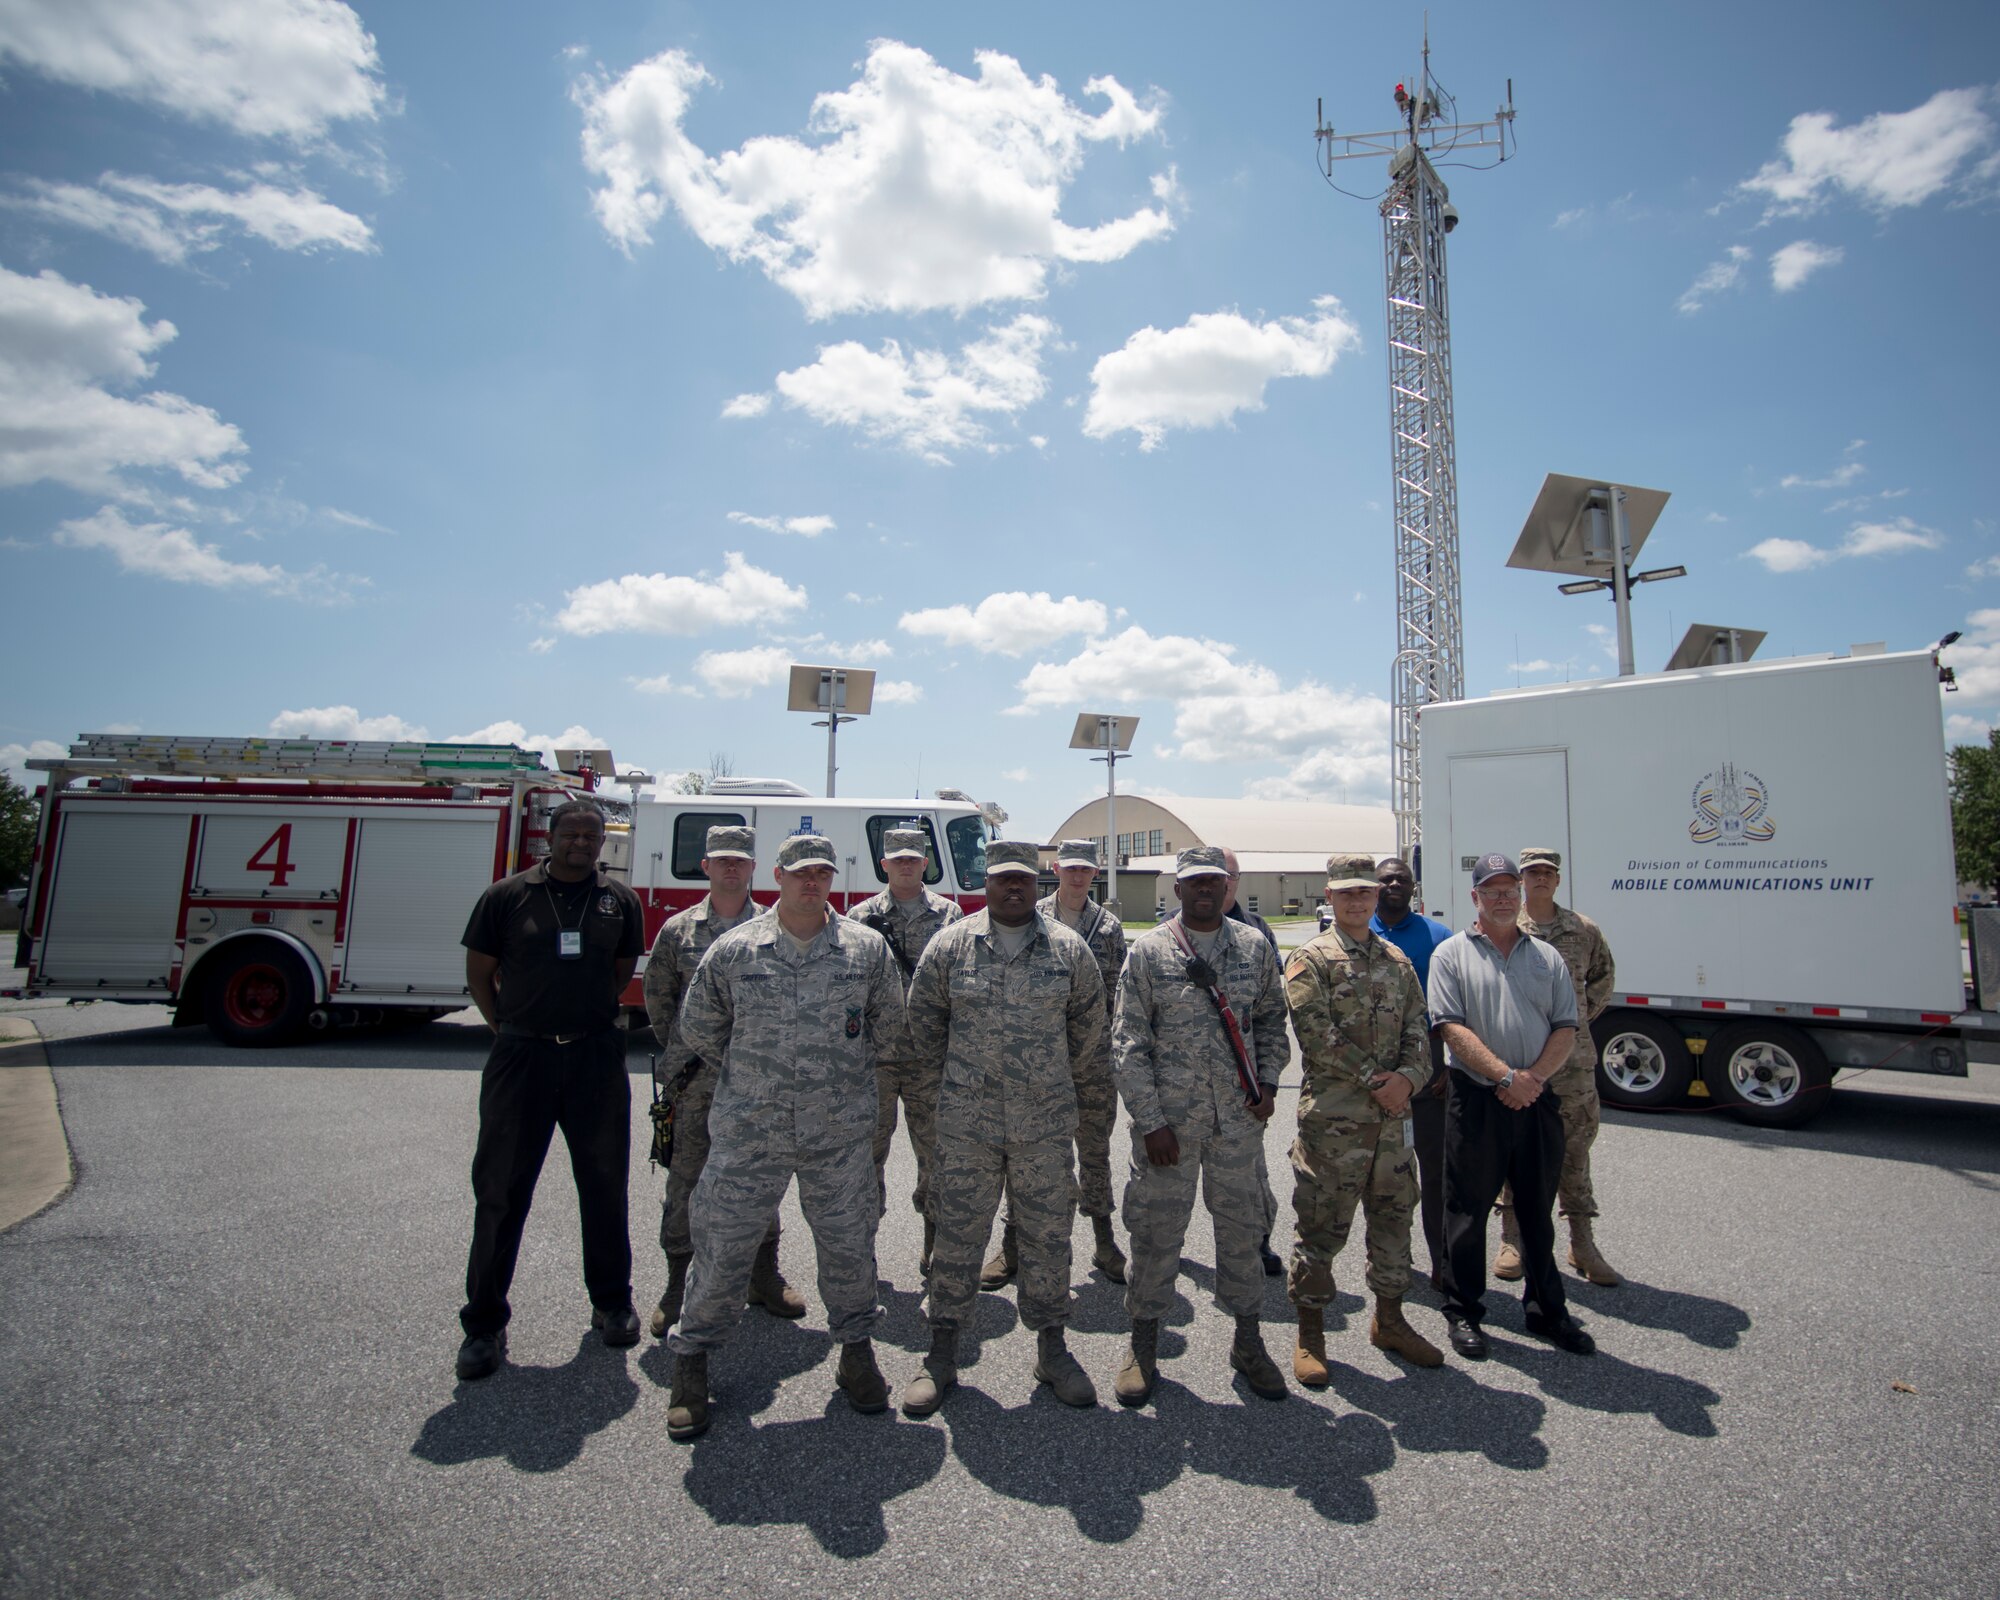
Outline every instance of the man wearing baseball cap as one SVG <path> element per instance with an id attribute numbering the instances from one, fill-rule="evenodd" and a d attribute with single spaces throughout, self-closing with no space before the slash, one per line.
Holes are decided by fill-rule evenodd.
<path id="1" fill-rule="evenodd" d="M 787 1187 L 795 1177 L 818 1257 L 818 1283 L 833 1340 L 841 1346 L 836 1383 L 858 1412 L 885 1411 L 889 1392 L 874 1357 L 870 1335 L 883 1313 L 877 1299 L 875 1236 L 879 1217 L 872 1150 L 877 1060 L 905 1029 L 903 988 L 892 953 L 880 934 L 831 912 L 827 901 L 838 869 L 832 844 L 818 835 L 792 835 L 782 843 L 774 873 L 779 896 L 774 909 L 721 936 L 710 948 L 680 1010 L 680 1031 L 688 1050 L 719 1069 L 708 1125 L 711 1150 L 690 1202 L 694 1254 L 682 1316 L 666 1341 L 677 1360 L 667 1419 L 670 1438 L 691 1440 L 709 1426 L 707 1356 L 724 1343 L 744 1304 L 756 1257 Z"/>
<path id="2" fill-rule="evenodd" d="M 1451 1073 L 1446 1132 L 1445 1214 L 1447 1245 L 1444 1297 L 1452 1347 L 1465 1359 L 1482 1360 L 1491 1352 L 1482 1328 L 1488 1214 L 1504 1183 L 1512 1182 L 1525 1279 L 1523 1302 L 1527 1331 L 1575 1354 L 1589 1354 L 1595 1343 L 1570 1314 L 1553 1253 L 1553 1205 L 1563 1149 L 1562 1125 L 1546 1083 L 1570 1059 L 1578 1023 L 1574 985 L 1559 953 L 1517 925 L 1521 907 L 1520 868 L 1503 853 L 1477 856 L 1471 872 L 1475 922 L 1437 947 L 1431 959 L 1429 994 L 1431 1022 L 1442 1034 Z"/>

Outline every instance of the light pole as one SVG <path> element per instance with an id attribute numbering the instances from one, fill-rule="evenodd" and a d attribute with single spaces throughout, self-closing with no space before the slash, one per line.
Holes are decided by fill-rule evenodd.
<path id="1" fill-rule="evenodd" d="M 789 669 L 788 710 L 823 713 L 826 719 L 812 725 L 828 729 L 826 797 L 835 798 L 837 771 L 837 727 L 871 711 L 874 670 L 792 664 Z"/>
<path id="2" fill-rule="evenodd" d="M 1630 586 L 1686 576 L 1684 565 L 1634 572 L 1631 566 L 1670 496 L 1667 492 L 1550 473 L 1546 478 L 1507 563 L 1510 568 L 1576 574 L 1577 581 L 1559 585 L 1560 592 L 1570 595 L 1611 590 L 1615 608 L 1619 676 L 1635 674 L 1630 597 Z"/>
<path id="3" fill-rule="evenodd" d="M 1118 909 L 1115 765 L 1120 758 L 1127 758 L 1139 718 L 1085 712 L 1078 717 L 1069 748 L 1103 751 L 1092 759 L 1107 764 L 1107 878 L 1106 905 L 1116 913 Z"/>

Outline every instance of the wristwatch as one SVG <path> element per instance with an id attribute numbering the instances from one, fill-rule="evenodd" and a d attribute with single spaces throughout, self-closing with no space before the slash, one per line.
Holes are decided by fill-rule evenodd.
<path id="1" fill-rule="evenodd" d="M 1496 1083 L 1496 1089 L 1505 1089 L 1510 1087 L 1516 1076 L 1516 1070 L 1510 1067 L 1506 1071 L 1505 1076 Z"/>

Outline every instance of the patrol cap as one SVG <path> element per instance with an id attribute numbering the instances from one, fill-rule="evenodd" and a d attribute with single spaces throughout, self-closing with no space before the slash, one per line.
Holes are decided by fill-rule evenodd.
<path id="1" fill-rule="evenodd" d="M 1229 876 L 1222 847 L 1203 845 L 1184 849 L 1177 855 L 1176 880 L 1203 875 Z"/>
<path id="2" fill-rule="evenodd" d="M 755 860 L 755 831 L 752 827 L 736 825 L 716 825 L 707 830 L 704 851 L 705 858 L 735 857 Z"/>
<path id="3" fill-rule="evenodd" d="M 1066 867 L 1088 866 L 1094 869 L 1099 865 L 1096 842 L 1090 839 L 1066 839 L 1059 843 L 1055 865 L 1059 869 Z"/>
<path id="4" fill-rule="evenodd" d="M 812 867 L 838 868 L 833 845 L 827 838 L 814 834 L 796 834 L 787 837 L 779 848 L 777 865 L 783 871 L 797 871 Z"/>
<path id="5" fill-rule="evenodd" d="M 1328 857 L 1327 870 L 1330 888 L 1335 891 L 1351 889 L 1374 889 L 1378 887 L 1374 858 L 1366 854 L 1342 854 Z"/>
<path id="6" fill-rule="evenodd" d="M 988 840 L 985 851 L 985 869 L 988 878 L 1003 873 L 1036 875 L 1039 871 L 1039 849 L 1031 840 Z"/>
<path id="7" fill-rule="evenodd" d="M 1489 879 L 1503 875 L 1519 878 L 1519 869 L 1514 861 L 1503 853 L 1495 852 L 1480 855 L 1473 864 L 1472 881 L 1475 890 Z"/>
<path id="8" fill-rule="evenodd" d="M 1524 869 L 1532 865 L 1544 865 L 1560 869 L 1562 864 L 1561 852 L 1545 847 L 1529 847 L 1521 850 L 1519 854 L 1519 864 Z"/>
<path id="9" fill-rule="evenodd" d="M 883 860 L 914 856 L 925 861 L 929 858 L 928 838 L 924 831 L 911 828 L 891 828 L 884 833 Z"/>

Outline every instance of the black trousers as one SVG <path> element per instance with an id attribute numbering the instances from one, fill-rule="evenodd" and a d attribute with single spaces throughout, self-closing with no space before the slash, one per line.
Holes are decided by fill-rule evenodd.
<path id="1" fill-rule="evenodd" d="M 1470 1084 L 1460 1072 L 1451 1072 L 1445 1136 L 1444 1219 L 1447 1245 L 1444 1302 L 1447 1318 L 1478 1324 L 1482 1319 L 1490 1212 L 1504 1182 L 1512 1182 L 1524 1269 L 1524 1307 L 1556 1320 L 1566 1314 L 1566 1296 L 1554 1256 L 1555 1227 L 1552 1214 L 1563 1153 L 1563 1132 L 1555 1096 L 1546 1091 L 1524 1111 L 1503 1106 L 1494 1091 Z"/>
<path id="2" fill-rule="evenodd" d="M 1413 1145 L 1419 1169 L 1422 1226 L 1433 1274 L 1442 1279 L 1447 1253 L 1444 1206 L 1445 1131 L 1448 1107 L 1448 1074 L 1440 1042 L 1431 1040 L 1433 1079 L 1411 1102 Z"/>
<path id="3" fill-rule="evenodd" d="M 555 1128 L 563 1130 L 579 1201 L 584 1279 L 592 1305 L 617 1310 L 631 1301 L 631 1254 L 628 1215 L 631 1097 L 622 1031 L 606 1030 L 569 1043 L 501 1036 L 493 1044 L 481 1077 L 479 1133 L 472 1167 L 475 1213 L 461 1322 L 467 1336 L 488 1335 L 506 1326 L 511 1316 L 508 1294 L 535 1189 Z"/>

